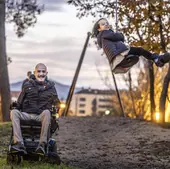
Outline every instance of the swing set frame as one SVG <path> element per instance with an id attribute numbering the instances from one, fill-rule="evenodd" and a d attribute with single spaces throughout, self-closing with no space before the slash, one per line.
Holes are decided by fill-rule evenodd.
<path id="1" fill-rule="evenodd" d="M 73 80 L 70 88 L 69 91 L 66 101 L 66 106 L 62 114 L 62 116 L 67 116 L 68 114 L 69 109 L 71 100 L 74 92 L 75 87 L 78 77 L 81 67 L 85 54 L 90 37 L 92 35 L 89 31 L 87 34 L 87 36 L 82 52 L 77 66 Z M 130 55 L 125 59 L 117 66 L 116 67 L 116 68 L 119 72 L 119 66 L 121 69 L 121 64 L 125 63 L 126 65 L 126 72 L 135 64 L 137 63 L 139 59 L 138 57 L 133 55 Z M 117 85 L 116 79 L 114 73 L 115 72 L 111 70 L 112 74 L 113 80 L 115 87 L 118 99 L 121 110 L 121 116 L 124 117 L 126 116 L 124 110 L 120 95 Z M 116 28 L 116 32 L 118 32 L 118 0 L 116 0 L 115 3 L 116 3 L 115 10 L 115 20 L 116 18 L 115 24 Z M 133 61 L 133 65 L 132 63 Z"/>

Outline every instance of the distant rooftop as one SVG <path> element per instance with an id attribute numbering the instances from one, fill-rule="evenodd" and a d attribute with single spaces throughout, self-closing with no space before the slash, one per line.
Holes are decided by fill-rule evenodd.
<path id="1" fill-rule="evenodd" d="M 75 93 L 78 94 L 95 94 L 108 95 L 116 94 L 116 91 L 114 90 L 107 90 L 93 89 L 90 88 L 86 89 L 83 88 L 79 91 Z"/>

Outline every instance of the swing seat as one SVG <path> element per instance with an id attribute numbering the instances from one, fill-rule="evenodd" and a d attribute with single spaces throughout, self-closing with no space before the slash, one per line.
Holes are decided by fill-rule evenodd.
<path id="1" fill-rule="evenodd" d="M 111 71 L 116 74 L 121 73 L 127 73 L 125 72 L 129 71 L 129 69 L 139 61 L 139 56 L 135 55 L 126 55 L 124 59 Z"/>

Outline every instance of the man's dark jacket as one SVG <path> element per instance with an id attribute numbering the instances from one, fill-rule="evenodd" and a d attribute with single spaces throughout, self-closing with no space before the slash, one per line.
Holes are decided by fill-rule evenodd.
<path id="1" fill-rule="evenodd" d="M 123 34 L 119 33 L 116 33 L 111 30 L 106 30 L 99 32 L 99 34 L 97 36 L 97 41 L 100 48 L 103 48 L 104 51 L 110 63 L 111 63 L 116 56 L 128 49 L 128 48 L 124 43 L 124 38 Z"/>
<path id="2" fill-rule="evenodd" d="M 38 82 L 37 80 L 33 80 L 31 79 L 25 83 L 18 99 L 17 104 L 18 109 L 22 111 L 23 112 L 35 114 L 40 114 L 45 110 L 51 110 L 54 99 L 55 99 L 57 103 L 55 104 L 59 104 L 60 101 L 59 101 L 56 89 L 55 88 L 54 83 L 48 80 L 47 80 L 43 82 Z"/>
<path id="3" fill-rule="evenodd" d="M 21 89 L 23 89 L 24 84 L 30 80 L 27 78 L 23 81 Z"/>

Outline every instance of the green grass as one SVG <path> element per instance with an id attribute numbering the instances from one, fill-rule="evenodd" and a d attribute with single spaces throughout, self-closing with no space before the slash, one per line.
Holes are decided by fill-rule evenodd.
<path id="1" fill-rule="evenodd" d="M 6 160 L 6 156 L 9 142 L 11 133 L 11 124 L 10 122 L 8 123 L 0 123 L 0 169 L 38 169 L 36 168 L 41 169 L 76 169 L 75 167 L 67 166 L 63 164 L 62 164 L 59 166 L 42 162 L 36 162 L 22 161 L 20 165 L 16 165 L 12 167 L 13 166 L 7 165 Z"/>
<path id="2" fill-rule="evenodd" d="M 59 166 L 51 164 L 44 163 L 40 162 L 31 162 L 25 161 L 23 162 L 19 165 L 13 165 L 13 168 L 14 169 L 75 169 L 75 168 L 67 166 L 66 166 L 63 164 L 62 164 Z M 7 160 L 3 159 L 1 160 L 0 161 L 0 168 L 3 169 L 11 169 L 12 167 L 12 166 L 8 165 L 6 165 L 6 161 Z"/>
<path id="3" fill-rule="evenodd" d="M 31 162 L 25 161 L 23 162 L 19 165 L 13 165 L 13 169 L 75 169 L 75 168 L 67 166 L 66 166 L 63 164 L 62 164 L 59 166 L 51 164 L 49 164 L 41 162 Z M 0 159 L 0 168 L 3 169 L 12 169 L 12 166 L 8 165 L 6 165 L 6 160 L 4 159 Z"/>
<path id="4" fill-rule="evenodd" d="M 6 156 L 6 153 L 7 151 L 10 138 L 12 127 L 11 129 L 11 124 L 10 122 L 8 123 L 0 123 L 0 159 L 3 158 L 7 157 Z"/>

